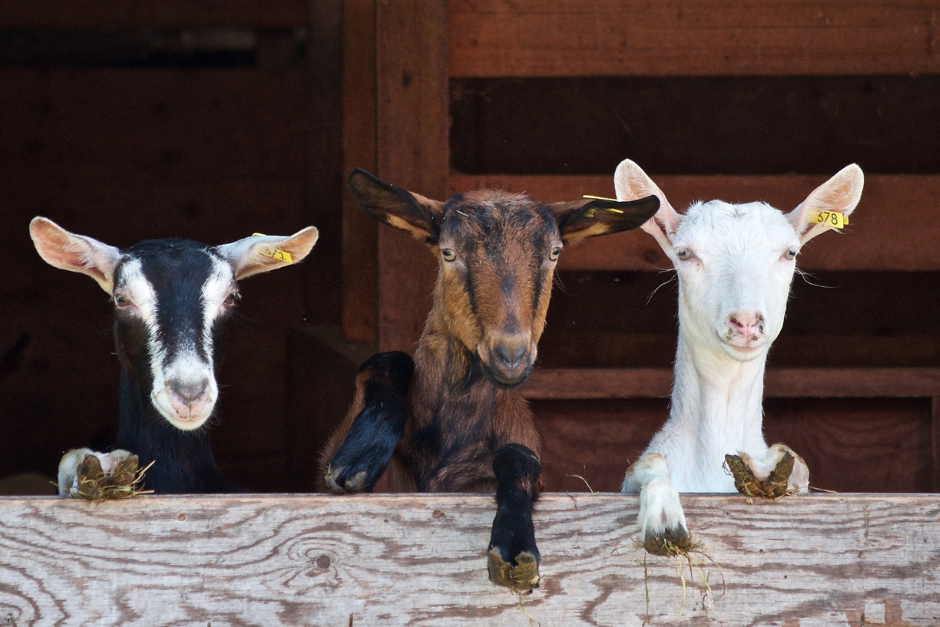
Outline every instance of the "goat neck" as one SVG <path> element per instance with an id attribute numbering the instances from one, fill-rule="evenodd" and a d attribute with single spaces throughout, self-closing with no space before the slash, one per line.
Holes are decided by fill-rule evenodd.
<path id="1" fill-rule="evenodd" d="M 123 369 L 120 376 L 120 425 L 114 448 L 132 451 L 139 456 L 139 466 L 143 467 L 157 460 L 147 472 L 144 481 L 145 488 L 153 490 L 159 494 L 174 493 L 203 493 L 240 491 L 239 486 L 225 478 L 219 470 L 212 455 L 209 430 L 206 426 L 193 430 L 185 431 L 174 428 L 152 404 L 149 393 L 141 388 Z"/>
<path id="2" fill-rule="evenodd" d="M 673 480 L 681 492 L 713 491 L 718 484 L 733 492 L 733 482 L 723 469 L 724 456 L 730 451 L 745 450 L 762 456 L 767 448 L 762 433 L 762 397 L 766 355 L 745 362 L 734 360 L 724 352 L 714 351 L 693 342 L 683 330 L 681 320 L 680 325 L 669 423 L 650 445 L 650 450 L 657 450 L 657 440 L 664 440 L 664 444 L 678 443 L 675 438 L 659 437 L 668 433 L 682 433 L 681 450 L 660 450 L 671 460 L 687 459 L 689 463 L 671 463 Z"/>

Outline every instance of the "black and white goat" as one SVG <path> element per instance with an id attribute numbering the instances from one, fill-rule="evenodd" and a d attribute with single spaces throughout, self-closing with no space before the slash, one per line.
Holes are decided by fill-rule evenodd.
<path id="1" fill-rule="evenodd" d="M 119 432 L 112 453 L 96 453 L 106 473 L 130 453 L 138 455 L 141 466 L 156 462 L 146 475 L 146 487 L 160 493 L 202 493 L 239 491 L 239 487 L 221 474 L 212 458 L 207 423 L 219 395 L 213 367 L 221 351 L 222 331 L 238 299 L 237 280 L 301 261 L 310 251 L 318 238 L 318 230 L 311 226 L 291 236 L 255 236 L 215 247 L 188 240 L 167 239 L 143 241 L 123 250 L 65 230 L 46 218 L 38 217 L 30 222 L 30 234 L 41 257 L 52 266 L 91 276 L 113 299 L 115 313 L 114 332 L 116 351 L 121 367 Z M 60 461 L 58 483 L 61 493 L 66 494 L 75 483 L 76 468 L 89 449 L 69 451 Z"/>

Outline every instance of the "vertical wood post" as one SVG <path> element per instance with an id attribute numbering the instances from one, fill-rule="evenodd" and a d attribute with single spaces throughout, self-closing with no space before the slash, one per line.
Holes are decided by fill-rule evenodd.
<path id="1" fill-rule="evenodd" d="M 931 405 L 932 413 L 932 448 L 933 470 L 933 492 L 940 492 L 940 397 L 933 397 Z"/>
<path id="2" fill-rule="evenodd" d="M 303 266 L 305 279 L 304 318 L 307 322 L 337 324 L 341 318 L 342 304 L 340 291 L 334 287 L 342 282 L 342 265 L 334 261 L 342 255 L 342 223 L 340 211 L 343 188 L 343 180 L 337 156 L 342 151 L 342 101 L 340 93 L 343 83 L 342 52 L 342 0 L 308 0 L 307 73 L 308 132 L 307 139 L 307 177 L 304 202 L 305 224 L 314 224 L 321 234 L 308 262 Z"/>
<path id="3" fill-rule="evenodd" d="M 343 57 L 344 69 L 343 94 L 343 178 L 357 166 L 376 173 L 376 53 L 375 0 L 345 0 L 343 19 Z M 378 281 L 378 226 L 375 220 L 360 212 L 344 185 L 342 206 L 343 216 L 343 329 L 346 340 L 374 343 L 377 335 Z"/>
<path id="4" fill-rule="evenodd" d="M 448 119 L 447 2 L 439 0 L 379 0 L 376 5 L 376 62 L 377 82 L 376 121 L 377 175 L 397 186 L 437 199 L 446 198 L 449 168 Z M 378 300 L 378 350 L 402 350 L 412 353 L 430 308 L 436 263 L 424 245 L 387 226 L 380 226 L 378 241 Z"/>

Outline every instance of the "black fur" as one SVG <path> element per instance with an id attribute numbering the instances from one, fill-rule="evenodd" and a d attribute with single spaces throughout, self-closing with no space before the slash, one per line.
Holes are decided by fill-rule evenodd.
<path id="1" fill-rule="evenodd" d="M 498 550 L 504 562 L 516 565 L 516 557 L 525 552 L 530 553 L 538 562 L 540 555 L 536 544 L 532 514 L 532 504 L 537 496 L 537 490 L 541 469 L 540 462 L 532 450 L 520 444 L 506 444 L 498 449 L 493 460 L 493 470 L 498 483 L 496 492 L 497 512 L 493 523 L 489 548 Z"/>
<path id="2" fill-rule="evenodd" d="M 407 393 L 414 371 L 414 363 L 410 356 L 402 352 L 389 352 L 375 355 L 362 365 L 360 372 L 370 371 L 364 392 L 364 408 L 356 417 L 343 443 L 330 462 L 331 467 L 343 469 L 334 478 L 336 484 L 342 485 L 361 472 L 366 472 L 360 491 L 371 492 L 385 469 L 402 435 L 407 415 Z"/>
<path id="3" fill-rule="evenodd" d="M 120 412 L 119 432 L 113 448 L 128 450 L 139 457 L 139 467 L 155 462 L 144 477 L 144 488 L 163 494 L 243 492 L 244 488 L 225 478 L 219 470 L 212 454 L 208 424 L 191 431 L 179 430 L 167 421 L 152 404 L 150 393 L 153 383 L 145 324 L 140 320 L 116 311 L 114 333 L 118 357 L 121 364 L 119 408 Z M 212 270 L 211 252 L 206 245 L 188 240 L 166 239 L 140 242 L 124 252 L 140 260 L 142 272 L 154 289 L 157 299 L 157 323 L 160 330 L 160 339 L 169 360 L 174 357 L 181 341 L 191 343 L 203 358 L 208 356 L 202 332 L 204 323 L 201 291 Z M 223 329 L 226 316 L 220 316 L 213 327 L 213 364 L 218 363 L 224 344 Z M 116 283 L 120 281 L 120 266 L 116 273 Z"/>
<path id="4" fill-rule="evenodd" d="M 143 487 L 159 494 L 168 494 L 245 492 L 244 488 L 224 477 L 217 467 L 211 449 L 209 432 L 206 425 L 192 431 L 181 431 L 170 424 L 153 406 L 147 393 L 131 380 L 128 374 L 122 370 L 120 382 L 120 422 L 118 435 L 114 447 L 130 451 L 139 456 L 139 468 L 155 462 L 145 475 Z"/>

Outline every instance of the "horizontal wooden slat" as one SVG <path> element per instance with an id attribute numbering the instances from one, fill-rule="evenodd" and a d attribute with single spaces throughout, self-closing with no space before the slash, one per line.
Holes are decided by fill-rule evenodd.
<path id="1" fill-rule="evenodd" d="M 861 202 L 842 236 L 826 234 L 811 241 L 799 255 L 798 266 L 804 270 L 940 271 L 940 255 L 936 254 L 936 242 L 940 240 L 940 222 L 932 218 L 940 206 L 940 176 L 901 176 L 867 175 Z M 826 180 L 825 176 L 652 176 L 675 207 L 681 212 L 693 201 L 719 198 L 731 202 L 762 200 L 787 211 L 798 205 L 814 188 Z M 570 270 L 658 270 L 671 266 L 651 236 L 638 231 L 597 238 L 563 253 L 560 268 Z M 451 174 L 450 191 L 459 192 L 487 187 L 527 193 L 543 201 L 572 200 L 584 194 L 613 196 L 613 176 L 605 176 L 524 176 Z"/>
<path id="2" fill-rule="evenodd" d="M 940 47 L 937 36 L 940 25 L 940 6 L 936 1 L 906 0 L 865 0 L 858 2 L 831 0 L 819 2 L 785 0 L 733 2 L 710 0 L 690 3 L 677 0 L 650 2 L 639 0 L 531 0 L 523 3 L 506 0 L 459 0 L 449 3 L 449 72 L 454 77 L 534 76 L 719 75 L 824 75 L 928 73 L 940 71 Z"/>
<path id="3" fill-rule="evenodd" d="M 709 558 L 694 557 L 693 566 L 673 558 L 645 556 L 633 543 L 638 500 L 635 496 L 548 494 L 536 505 L 535 526 L 542 557 L 543 585 L 531 595 L 520 598 L 487 582 L 484 554 L 494 513 L 492 496 L 447 495 L 339 497 L 317 496 L 165 497 L 93 505 L 50 498 L 0 498 L 0 616 L 9 624 L 172 625 L 449 625 L 625 626 L 690 624 L 857 625 L 864 624 L 937 625 L 939 618 L 940 496 L 812 496 L 749 504 L 742 496 L 683 496 L 689 526 Z"/>
<path id="4" fill-rule="evenodd" d="M 297 28 L 306 26 L 306 2 L 302 0 L 279 0 L 272 2 L 261 0 L 177 0 L 154 2 L 147 0 L 126 0 L 119 2 L 103 0 L 4 0 L 0 13 L 0 28 L 106 29 L 140 27 L 167 28 L 223 27 L 260 28 Z"/>
<path id="5" fill-rule="evenodd" d="M 811 368 L 788 369 L 771 369 L 767 371 L 764 396 L 780 398 L 909 398 L 940 396 L 940 368 L 845 368 L 833 369 Z M 558 368 L 535 371 L 520 390 L 527 399 L 598 399 L 667 397 L 671 393 L 673 374 L 672 369 L 574 369 Z"/>

